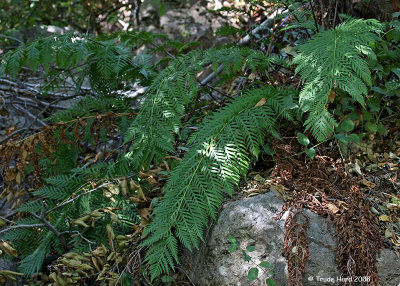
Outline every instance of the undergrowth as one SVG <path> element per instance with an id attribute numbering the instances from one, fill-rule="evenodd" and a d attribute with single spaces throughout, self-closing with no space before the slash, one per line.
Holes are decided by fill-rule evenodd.
<path id="1" fill-rule="evenodd" d="M 71 283 L 79 278 L 112 284 L 122 281 L 116 270 L 140 280 L 140 273 L 149 274 L 154 281 L 171 271 L 179 263 L 178 249 L 181 244 L 190 249 L 199 247 L 210 218 L 216 220 L 224 195 L 232 195 L 241 177 L 246 175 L 253 157 L 258 157 L 271 137 L 280 139 L 280 127 L 301 122 L 304 134 L 308 132 L 318 142 L 329 140 L 343 131 L 345 135 L 336 137 L 344 142 L 360 139 L 347 134 L 354 129 L 342 125 L 352 110 L 339 114 L 330 104 L 345 99 L 366 110 L 378 89 L 370 71 L 382 62 L 379 48 L 382 44 L 399 40 L 392 31 L 390 41 L 381 37 L 384 27 L 377 20 L 348 19 L 335 28 L 326 30 L 311 29 L 311 38 L 296 47 L 297 54 L 292 61 L 264 53 L 250 47 L 230 46 L 186 52 L 182 47 L 175 56 L 153 64 L 148 55 L 132 56 L 132 50 L 163 36 L 140 32 L 128 32 L 96 37 L 74 34 L 39 39 L 6 53 L 1 59 L 0 75 L 15 78 L 23 67 L 28 66 L 35 72 L 45 72 L 46 83 L 44 92 L 54 89 L 68 79 L 73 79 L 78 91 L 85 81 L 89 81 L 95 95 L 82 98 L 67 110 L 52 115 L 46 120 L 52 125 L 26 138 L 13 137 L 1 145 L 4 177 L 6 186 L 0 197 L 8 196 L 14 202 L 16 220 L 1 219 L 1 251 L 9 256 L 20 256 L 20 271 L 29 278 L 40 272 L 46 257 L 51 254 L 62 256 L 62 267 L 79 274 L 70 276 L 53 267 L 49 280 Z M 275 87 L 256 80 L 245 89 L 210 106 L 204 104 L 198 95 L 214 90 L 207 84 L 202 84 L 197 75 L 211 65 L 216 75 L 221 65 L 220 86 L 252 72 L 262 74 L 282 66 L 293 67 L 303 83 L 300 92 L 289 86 Z M 119 91 L 129 89 L 135 82 L 148 88 L 139 100 L 123 96 Z M 132 270 L 121 266 L 130 259 L 129 253 L 146 252 L 145 262 Z M 113 266 L 99 258 L 101 250 L 112 256 Z M 310 29 L 309 14 L 305 14 L 306 23 L 287 28 Z M 84 264 L 91 275 L 82 274 L 74 260 Z M 124 236 L 134 247 L 118 246 Z M 161 51 L 167 47 L 167 43 L 154 49 Z M 399 58 L 398 46 L 392 56 Z"/>

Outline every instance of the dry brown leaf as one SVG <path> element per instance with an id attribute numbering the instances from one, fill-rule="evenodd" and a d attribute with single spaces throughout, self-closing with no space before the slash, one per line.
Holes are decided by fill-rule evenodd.
<path id="1" fill-rule="evenodd" d="M 329 94 L 329 99 L 330 103 L 333 103 L 335 99 L 336 95 L 336 92 L 332 89 Z"/>
<path id="2" fill-rule="evenodd" d="M 123 196 L 127 196 L 128 192 L 129 192 L 128 188 L 128 184 L 127 180 L 123 179 L 124 180 L 119 180 L 118 183 L 121 188 L 121 191 Z"/>
<path id="3" fill-rule="evenodd" d="M 392 237 L 393 235 L 393 233 L 388 229 L 385 230 L 385 235 L 384 235 L 386 239 L 387 237 L 387 239 Z"/>
<path id="4" fill-rule="evenodd" d="M 25 149 L 22 151 L 22 155 L 23 159 L 26 159 L 28 155 L 28 153 Z"/>
<path id="5" fill-rule="evenodd" d="M 113 247 L 113 241 L 115 237 L 114 232 L 112 228 L 108 223 L 106 227 L 107 231 L 107 234 L 109 242 L 109 246 L 112 247 Z"/>
<path id="6" fill-rule="evenodd" d="M 339 210 L 339 209 L 335 204 L 329 203 L 328 202 L 327 207 L 331 213 L 336 214 Z"/>
<path id="7" fill-rule="evenodd" d="M 5 241 L 1 241 L 0 244 L 0 249 L 4 251 L 7 255 L 16 257 L 18 254 L 16 250 L 7 242 Z"/>
<path id="8" fill-rule="evenodd" d="M 381 215 L 380 217 L 379 215 L 379 220 L 385 222 L 391 222 L 391 220 L 390 216 L 385 215 Z"/>
<path id="9" fill-rule="evenodd" d="M 139 212 L 140 215 L 142 219 L 148 220 L 152 210 L 151 208 L 142 208 L 144 209 L 140 209 Z"/>
<path id="10" fill-rule="evenodd" d="M 400 238 L 397 238 L 397 239 L 393 237 L 392 236 L 391 240 L 393 244 L 399 247 L 400 245 Z"/>
<path id="11" fill-rule="evenodd" d="M 265 104 L 267 100 L 265 99 L 267 98 L 263 98 L 254 106 L 256 107 L 260 107 Z"/>
<path id="12" fill-rule="evenodd" d="M 15 179 L 18 185 L 21 185 L 22 180 L 22 176 L 21 172 L 18 172 Z"/>
<path id="13" fill-rule="evenodd" d="M 129 200 L 134 203 L 141 203 L 144 201 L 137 196 L 135 195 L 130 197 L 129 196 Z"/>
<path id="14" fill-rule="evenodd" d="M 397 181 L 398 176 L 397 172 L 393 175 L 394 176 L 388 179 L 392 182 L 393 182 L 393 183 Z"/>
<path id="15" fill-rule="evenodd" d="M 95 157 L 94 160 L 94 162 L 97 162 L 98 160 L 103 158 L 104 157 L 104 153 L 102 152 L 98 152 Z"/>
<path id="16" fill-rule="evenodd" d="M 372 188 L 376 187 L 376 184 L 365 179 L 362 179 L 361 184 L 370 188 Z"/>

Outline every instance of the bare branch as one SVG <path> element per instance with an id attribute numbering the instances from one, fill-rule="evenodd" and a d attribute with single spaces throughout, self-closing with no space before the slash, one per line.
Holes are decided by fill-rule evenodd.
<path id="1" fill-rule="evenodd" d="M 67 245 L 67 243 L 65 239 L 59 231 L 47 220 L 45 218 L 43 215 L 39 215 L 33 212 L 30 212 L 31 215 L 43 222 L 43 223 L 49 230 L 53 232 L 60 241 L 64 248 L 66 249 Z"/>
<path id="2" fill-rule="evenodd" d="M 23 225 L 20 224 L 9 226 L 7 228 L 0 230 L 0 234 L 7 232 L 14 229 L 23 228 L 29 228 L 42 227 L 46 225 L 42 223 L 41 224 L 37 224 Z"/>

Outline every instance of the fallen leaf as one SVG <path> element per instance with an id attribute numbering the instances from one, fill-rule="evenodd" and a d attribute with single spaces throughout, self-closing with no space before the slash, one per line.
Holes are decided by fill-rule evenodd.
<path id="1" fill-rule="evenodd" d="M 333 103 L 335 99 L 336 95 L 336 93 L 333 89 L 330 91 L 329 98 L 330 103 Z"/>
<path id="2" fill-rule="evenodd" d="M 385 233 L 384 237 L 385 235 L 385 238 L 390 238 L 394 235 L 393 234 L 389 229 L 386 229 Z"/>
<path id="3" fill-rule="evenodd" d="M 354 170 L 360 175 L 362 175 L 362 172 L 360 167 L 358 163 L 357 162 L 352 166 L 354 166 Z"/>
<path id="4" fill-rule="evenodd" d="M 361 184 L 370 188 L 372 188 L 376 187 L 376 184 L 365 179 L 362 179 Z"/>
<path id="5" fill-rule="evenodd" d="M 255 180 L 260 183 L 262 183 L 266 180 L 259 174 L 258 174 L 254 177 L 254 181 Z"/>
<path id="6" fill-rule="evenodd" d="M 396 239 L 392 237 L 391 240 L 394 245 L 399 246 L 400 246 L 400 239 Z"/>
<path id="7" fill-rule="evenodd" d="M 255 106 L 255 107 L 259 107 L 265 104 L 267 100 L 265 99 L 267 98 L 262 98 Z"/>
<path id="8" fill-rule="evenodd" d="M 158 183 L 156 179 L 155 181 L 155 179 L 152 175 L 148 177 L 147 176 L 146 181 L 150 184 L 157 184 Z"/>
<path id="9" fill-rule="evenodd" d="M 149 208 L 144 208 L 140 210 L 139 209 L 139 213 L 142 219 L 148 220 L 151 212 L 152 210 Z"/>
<path id="10" fill-rule="evenodd" d="M 327 206 L 331 213 L 336 214 L 339 210 L 339 208 L 334 204 L 328 203 Z"/>
<path id="11" fill-rule="evenodd" d="M 390 210 L 400 210 L 400 205 L 391 203 L 389 203 L 385 206 Z"/>
<path id="12" fill-rule="evenodd" d="M 385 222 L 391 222 L 391 218 L 389 216 L 385 215 L 381 215 L 380 217 L 379 215 L 379 220 Z"/>
<path id="13" fill-rule="evenodd" d="M 15 179 L 18 185 L 21 185 L 22 180 L 22 176 L 21 172 L 18 172 Z"/>

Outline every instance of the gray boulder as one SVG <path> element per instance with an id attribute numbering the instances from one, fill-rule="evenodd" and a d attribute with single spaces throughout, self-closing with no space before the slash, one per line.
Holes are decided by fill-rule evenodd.
<path id="1" fill-rule="evenodd" d="M 200 41 L 200 48 L 206 48 L 220 44 L 219 39 L 214 36 L 214 32 L 225 23 L 222 19 L 207 11 L 206 7 L 200 3 L 197 3 L 189 8 L 181 8 L 168 10 L 165 14 L 160 17 L 160 27 L 164 33 L 166 33 L 170 38 L 184 42 Z"/>
<path id="2" fill-rule="evenodd" d="M 16 272 L 17 270 L 17 264 L 11 261 L 0 258 L 0 271 L 3 270 L 8 270 Z M 14 282 L 9 281 L 4 284 L 4 286 L 20 286 L 24 285 L 23 280 L 24 279 L 19 276 L 16 276 L 17 280 L 18 281 Z M 3 285 L 2 283 L 1 285 Z"/>
<path id="3" fill-rule="evenodd" d="M 284 224 L 287 213 L 279 220 L 272 219 L 279 211 L 283 203 L 274 192 L 264 194 L 231 202 L 225 204 L 217 222 L 210 230 L 206 238 L 206 243 L 201 246 L 199 250 L 193 251 L 183 250 L 181 254 L 182 269 L 196 286 L 217 285 L 266 285 L 266 279 L 270 278 L 276 281 L 276 285 L 287 285 L 287 266 L 286 261 L 282 254 L 284 235 Z M 341 276 L 337 266 L 335 249 L 336 241 L 327 230 L 327 223 L 325 219 L 311 212 L 307 211 L 310 221 L 307 233 L 310 250 L 310 256 L 306 264 L 306 272 L 303 279 L 303 285 L 339 285 L 337 278 Z M 378 268 L 381 285 L 388 286 L 398 286 L 400 279 L 400 262 L 393 251 L 385 248 L 378 259 Z M 248 279 L 248 271 L 255 266 L 259 269 L 258 279 L 250 283 Z M 232 254 L 229 250 L 231 243 L 229 237 L 235 238 L 239 246 Z M 246 252 L 252 259 L 246 263 L 243 251 L 249 246 L 254 246 L 254 251 Z M 265 268 L 258 266 L 263 261 L 267 261 L 273 268 Z M 332 233 L 336 231 L 332 227 Z M 272 269 L 273 274 L 269 273 Z"/>

